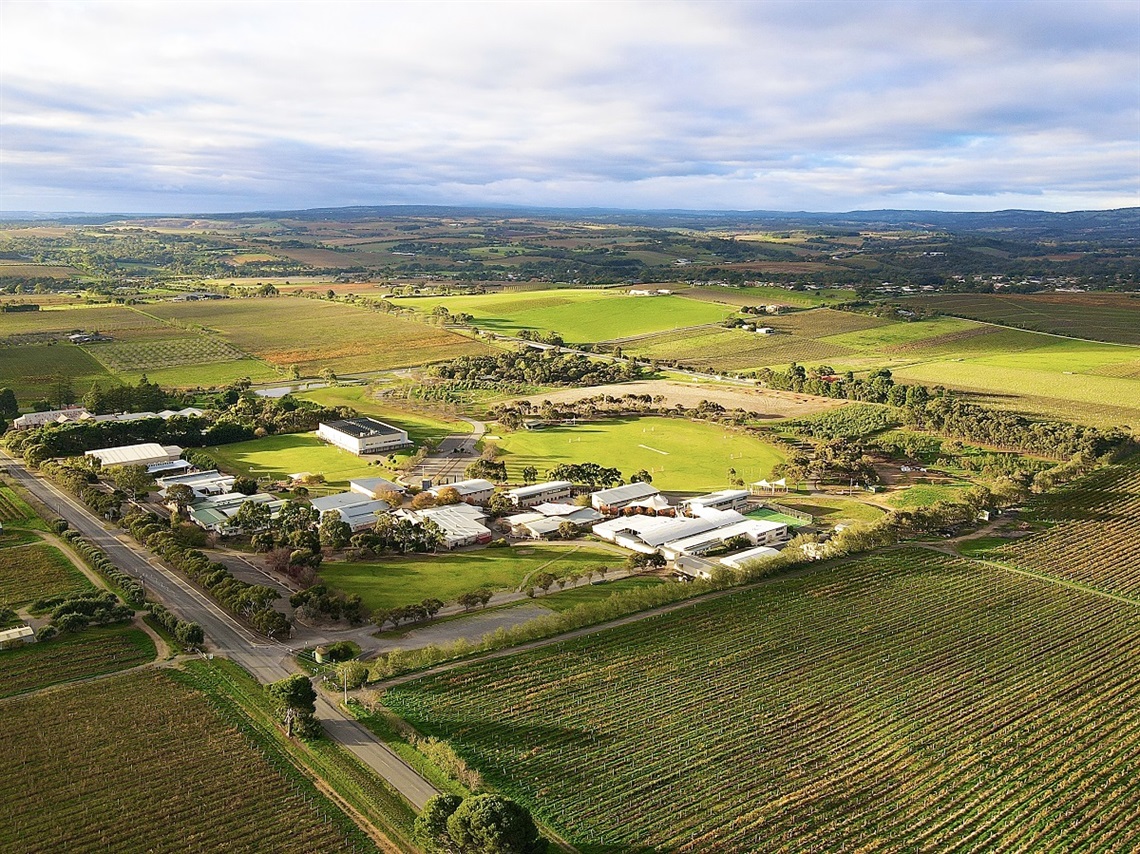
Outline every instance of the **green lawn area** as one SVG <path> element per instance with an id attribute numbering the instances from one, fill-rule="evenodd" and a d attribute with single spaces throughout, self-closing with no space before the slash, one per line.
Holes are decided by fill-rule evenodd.
<path id="1" fill-rule="evenodd" d="M 295 397 L 316 402 L 328 407 L 343 406 L 350 407 L 365 415 L 376 417 L 395 424 L 408 431 L 409 438 L 418 445 L 426 440 L 436 441 L 450 434 L 469 433 L 472 427 L 465 421 L 451 420 L 403 410 L 369 396 L 370 386 L 334 386 L 297 393 Z"/>
<path id="2" fill-rule="evenodd" d="M 793 494 L 788 496 L 776 496 L 776 502 L 813 515 L 816 525 L 829 525 L 876 520 L 885 513 L 881 508 L 856 500 L 841 497 L 813 496 L 798 497 Z"/>
<path id="3" fill-rule="evenodd" d="M 786 524 L 791 528 L 804 526 L 811 524 L 795 517 L 764 508 L 760 508 L 744 514 L 749 518 L 764 520 Z"/>
<path id="4" fill-rule="evenodd" d="M 324 475 L 328 484 L 347 488 L 348 480 L 360 477 L 381 476 L 386 469 L 370 465 L 367 460 L 319 440 L 314 433 L 302 433 L 271 436 L 238 443 L 210 447 L 206 450 L 222 469 L 234 474 L 280 479 L 294 473 L 305 472 Z"/>
<path id="5" fill-rule="evenodd" d="M 603 583 L 584 586 L 545 595 L 535 601 L 554 611 L 567 611 L 581 604 L 599 602 L 617 593 L 640 588 L 654 586 L 663 583 L 658 577 L 631 577 Z"/>
<path id="6" fill-rule="evenodd" d="M 969 484 L 953 484 L 941 485 L 917 484 L 908 487 L 901 491 L 886 497 L 886 503 L 897 508 L 904 509 L 922 507 L 931 505 L 938 501 L 953 501 L 957 499 L 961 490 L 967 488 Z"/>
<path id="7" fill-rule="evenodd" d="M 282 373 L 258 359 L 246 358 L 220 362 L 175 366 L 144 371 L 123 373 L 122 378 L 129 382 L 137 382 L 138 378 L 145 374 L 150 381 L 166 387 L 183 388 L 207 388 L 224 386 L 247 376 L 252 382 L 263 382 L 282 378 Z"/>
<path id="8" fill-rule="evenodd" d="M 513 334 L 523 329 L 559 332 L 567 341 L 582 343 L 600 341 L 683 327 L 719 322 L 734 313 L 731 306 L 685 299 L 679 296 L 633 297 L 623 288 L 609 290 L 563 289 L 517 293 L 394 299 L 399 306 L 428 314 L 438 305 L 444 305 L 453 313 L 470 313 L 476 326 L 505 334 Z"/>
<path id="9" fill-rule="evenodd" d="M 575 549 L 547 544 L 528 544 L 507 548 L 492 548 L 448 554 L 395 556 L 372 562 L 325 562 L 320 569 L 320 577 L 331 587 L 349 594 L 358 594 L 369 609 L 391 608 L 433 598 L 452 603 L 462 594 L 484 587 L 492 590 L 517 589 L 527 575 L 539 569 L 557 576 L 586 571 L 601 566 L 615 567 L 624 562 L 621 555 L 585 544 Z"/>
<path id="10" fill-rule="evenodd" d="M 728 469 L 733 467 L 746 482 L 769 477 L 773 467 L 785 459 L 778 449 L 752 436 L 707 423 L 660 417 L 618 419 L 533 431 L 518 431 L 503 435 L 499 444 L 512 481 L 522 481 L 522 469 L 531 464 L 543 473 L 561 463 L 578 462 L 595 462 L 608 467 L 618 467 L 626 478 L 642 468 L 652 472 L 654 485 L 664 490 L 709 491 L 728 487 Z"/>

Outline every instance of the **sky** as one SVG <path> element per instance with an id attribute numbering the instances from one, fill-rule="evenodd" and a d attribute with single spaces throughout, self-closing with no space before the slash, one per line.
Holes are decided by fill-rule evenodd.
<path id="1" fill-rule="evenodd" d="M 381 2 L 213 0 L 142 2 L 0 0 L 0 211 L 194 213 L 388 204 L 500 205 L 711 210 L 999 209 L 1078 210 L 1140 206 L 1140 0 L 938 2 L 731 2 L 668 0 L 645 2 Z"/>

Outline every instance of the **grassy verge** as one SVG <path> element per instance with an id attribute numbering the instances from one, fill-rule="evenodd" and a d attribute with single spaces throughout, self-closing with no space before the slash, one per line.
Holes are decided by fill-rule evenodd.
<path id="1" fill-rule="evenodd" d="M 416 814 L 412 807 L 384 781 L 338 744 L 325 738 L 309 742 L 288 739 L 276 723 L 272 708 L 261 686 L 236 664 L 224 659 L 189 662 L 185 669 L 195 687 L 204 692 L 220 710 L 228 710 L 231 719 L 239 714 L 247 721 L 245 725 L 257 740 L 288 756 L 292 763 L 303 767 L 323 780 L 354 810 L 400 851 L 419 851 L 412 839 L 412 827 Z"/>

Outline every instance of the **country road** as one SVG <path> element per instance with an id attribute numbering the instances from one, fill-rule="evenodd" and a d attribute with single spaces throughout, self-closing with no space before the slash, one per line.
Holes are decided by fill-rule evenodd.
<path id="1" fill-rule="evenodd" d="M 20 462 L 5 452 L 0 451 L 0 468 L 46 506 L 52 509 L 74 529 L 104 551 L 116 566 L 144 583 L 148 596 L 159 600 L 184 619 L 196 622 L 202 626 L 211 652 L 233 660 L 263 683 L 279 680 L 297 671 L 292 658 L 294 650 L 284 643 L 269 640 L 248 629 L 199 589 L 122 533 L 110 530 L 84 507 L 53 484 L 28 472 Z M 329 736 L 351 751 L 419 809 L 437 790 L 347 713 L 321 695 L 318 701 L 318 714 Z"/>

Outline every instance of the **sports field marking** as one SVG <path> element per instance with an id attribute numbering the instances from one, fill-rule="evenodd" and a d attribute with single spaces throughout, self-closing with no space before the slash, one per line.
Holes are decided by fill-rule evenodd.
<path id="1" fill-rule="evenodd" d="M 654 448 L 643 444 L 639 444 L 639 447 L 648 450 L 664 455 L 669 455 L 669 452 Z"/>

